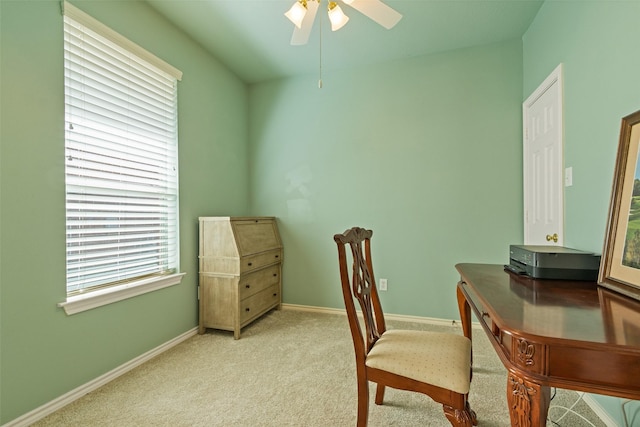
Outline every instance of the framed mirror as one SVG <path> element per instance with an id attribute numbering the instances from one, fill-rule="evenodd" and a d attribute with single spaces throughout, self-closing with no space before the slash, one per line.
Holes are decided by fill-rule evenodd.
<path id="1" fill-rule="evenodd" d="M 640 110 L 623 118 L 621 126 L 620 137 L 614 173 L 614 177 L 604 246 L 598 279 L 600 285 L 640 300 L 640 165 L 639 161 L 640 147 Z"/>

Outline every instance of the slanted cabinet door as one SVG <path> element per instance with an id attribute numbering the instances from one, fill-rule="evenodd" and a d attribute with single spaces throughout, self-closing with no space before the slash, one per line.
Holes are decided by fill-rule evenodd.
<path id="1" fill-rule="evenodd" d="M 277 229 L 274 220 L 259 219 L 234 221 L 234 227 L 238 246 L 242 255 L 253 254 L 281 247 Z"/>

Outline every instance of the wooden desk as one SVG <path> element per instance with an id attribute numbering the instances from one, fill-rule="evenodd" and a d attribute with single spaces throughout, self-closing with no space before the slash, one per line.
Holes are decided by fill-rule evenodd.
<path id="1" fill-rule="evenodd" d="M 600 287 L 594 282 L 548 280 L 535 280 L 505 271 L 502 265 L 472 264 L 457 264 L 456 268 L 462 277 L 456 289 L 464 334 L 471 339 L 471 310 L 473 310 L 494 348 L 507 370 L 507 397 L 512 427 L 545 426 L 550 399 L 550 386 L 640 400 L 640 303 Z"/>

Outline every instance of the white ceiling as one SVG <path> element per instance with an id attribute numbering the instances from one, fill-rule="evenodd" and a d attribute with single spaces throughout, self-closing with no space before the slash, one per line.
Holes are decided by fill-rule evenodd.
<path id="1" fill-rule="evenodd" d="M 544 0 L 382 0 L 403 15 L 403 19 L 391 30 L 385 29 L 347 5 L 341 4 L 344 11 L 350 18 L 348 24 L 337 32 L 331 32 L 325 10 L 326 1 L 322 3 L 308 44 L 304 46 L 290 46 L 293 25 L 284 15 L 295 0 L 147 0 L 150 5 L 197 41 L 248 84 L 281 77 L 318 72 L 321 40 L 322 44 L 322 71 L 361 66 L 501 41 L 521 37 L 534 18 Z"/>

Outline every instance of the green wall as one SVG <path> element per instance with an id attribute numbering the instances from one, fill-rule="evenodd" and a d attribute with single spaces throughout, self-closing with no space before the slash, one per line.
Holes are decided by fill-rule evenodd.
<path id="1" fill-rule="evenodd" d="M 247 116 L 248 100 L 246 86 L 215 59 L 141 1 L 95 2 L 73 1 L 78 7 L 183 71 L 184 77 L 179 87 L 180 222 L 182 271 L 188 273 L 179 285 L 68 317 L 55 305 L 65 299 L 64 140 L 63 35 L 59 1 L 21 1 L 1 0 L 0 5 L 0 87 L 1 91 L 0 142 L 0 424 L 10 421 L 197 326 L 197 216 L 245 214 L 248 208 Z"/>
<path id="2" fill-rule="evenodd" d="M 640 57 L 631 54 L 640 29 L 632 19 L 640 12 L 639 2 L 584 2 L 546 1 L 524 39 L 416 58 L 364 68 L 325 73 L 323 89 L 317 89 L 317 76 L 304 76 L 246 86 L 214 58 L 141 1 L 76 1 L 72 3 L 185 72 L 179 87 L 181 260 L 186 277 L 180 285 L 69 317 L 55 305 L 64 299 L 64 206 L 62 20 L 58 1 L 0 0 L 0 425 L 32 410 L 194 327 L 197 322 L 197 217 L 203 215 L 277 215 L 285 248 L 284 295 L 285 303 L 342 308 L 336 250 L 332 235 L 356 224 L 374 229 L 373 247 L 376 276 L 389 279 L 389 290 L 381 295 L 388 313 L 458 319 L 454 287 L 458 278 L 454 266 L 457 262 L 506 262 L 509 244 L 522 242 L 522 190 L 521 103 L 560 62 L 565 65 L 565 165 L 573 167 L 574 186 L 566 189 L 566 246 L 601 251 L 621 117 L 638 108 L 639 90 L 633 79 Z M 597 400 L 617 417 L 619 400 L 596 396 Z"/>
<path id="3" fill-rule="evenodd" d="M 523 39 L 523 55 L 524 59 L 523 98 L 527 97 L 558 64 L 562 63 L 564 68 L 565 166 L 573 166 L 573 186 L 565 189 L 565 246 L 600 252 L 603 246 L 621 117 L 640 109 L 640 85 L 638 81 L 640 57 L 637 53 L 637 42 L 640 38 L 640 28 L 637 24 L 637 18 L 640 14 L 640 1 L 566 1 L 546 0 Z M 594 396 L 597 401 L 623 426 L 619 399 Z M 628 410 L 637 412 L 638 405 L 632 404 Z"/>
<path id="4" fill-rule="evenodd" d="M 453 265 L 460 262 L 482 262 L 503 263 L 508 259 L 508 244 L 522 242 L 522 150 L 521 145 L 522 59 L 521 40 L 508 42 L 323 75 L 324 88 L 318 89 L 316 76 L 306 76 L 255 85 L 250 88 L 251 211 L 278 217 L 285 250 L 283 298 L 286 303 L 342 308 L 334 234 L 356 225 L 373 229 L 374 270 L 377 278 L 388 278 L 388 290 L 381 295 L 387 313 L 450 319 L 459 319 L 454 289 L 459 278 Z"/>

